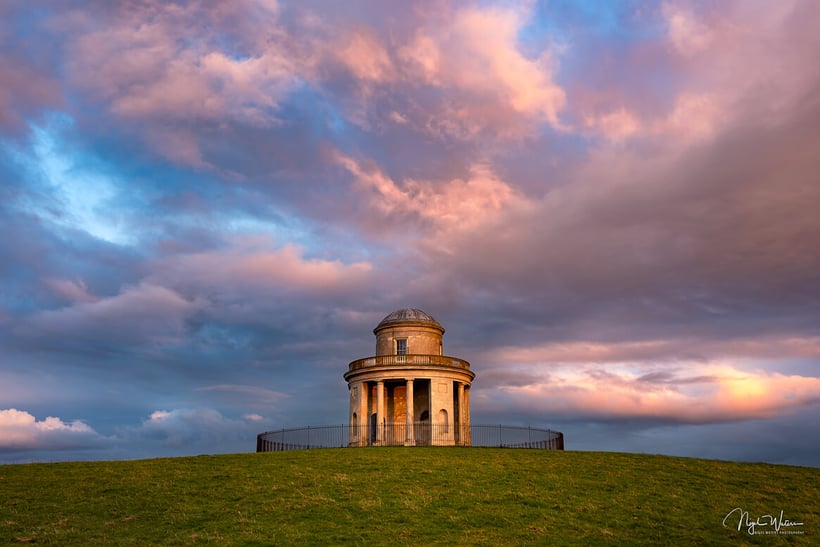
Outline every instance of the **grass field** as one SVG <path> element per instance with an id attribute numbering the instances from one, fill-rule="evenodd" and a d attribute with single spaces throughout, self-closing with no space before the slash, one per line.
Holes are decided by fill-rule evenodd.
<path id="1" fill-rule="evenodd" d="M 364 448 L 127 461 L 12 465 L 0 466 L 0 543 L 48 543 L 61 545 L 232 544 L 384 544 L 501 545 L 538 543 L 579 544 L 820 544 L 820 469 L 627 454 L 474 448 Z M 748 512 L 749 523 L 769 514 L 803 524 L 779 529 L 803 535 L 749 535 L 745 527 L 738 532 L 738 511 L 723 526 L 724 517 L 736 506 Z M 759 526 L 758 531 L 772 531 L 774 526 Z"/>

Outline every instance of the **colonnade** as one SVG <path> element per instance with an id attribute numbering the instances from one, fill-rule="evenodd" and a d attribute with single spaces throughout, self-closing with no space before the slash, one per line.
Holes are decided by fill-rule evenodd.
<path id="1" fill-rule="evenodd" d="M 351 433 L 351 445 L 449 445 L 470 443 L 469 426 L 469 402 L 470 384 L 443 377 L 415 378 L 383 378 L 369 381 L 365 380 L 351 385 L 351 424 L 355 425 Z"/>

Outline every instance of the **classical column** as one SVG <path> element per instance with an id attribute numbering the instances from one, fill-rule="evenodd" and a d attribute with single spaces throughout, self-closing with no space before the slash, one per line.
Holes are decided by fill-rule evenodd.
<path id="1" fill-rule="evenodd" d="M 465 398 L 465 394 L 464 383 L 458 381 L 458 393 L 457 398 L 458 410 L 457 408 L 458 416 L 458 442 L 461 444 L 465 444 L 465 428 L 466 420 L 464 404 Z"/>
<path id="2" fill-rule="evenodd" d="M 384 381 L 380 379 L 377 383 L 377 398 L 376 413 L 377 417 L 376 421 L 377 433 L 377 444 L 382 444 L 383 440 L 383 433 L 384 429 L 383 425 L 383 421 L 385 417 L 384 408 Z"/>
<path id="3" fill-rule="evenodd" d="M 405 446 L 411 446 L 415 445 L 414 430 L 414 411 L 413 398 L 414 400 L 413 390 L 414 384 L 412 379 L 406 379 L 406 433 Z"/>
<path id="4" fill-rule="evenodd" d="M 468 385 L 465 390 L 465 394 L 464 398 L 465 402 L 466 432 L 466 444 L 471 447 L 471 427 L 470 404 L 470 396 L 471 386 Z"/>
<path id="5" fill-rule="evenodd" d="M 363 381 L 360 384 L 360 398 L 358 414 L 359 416 L 359 424 L 358 428 L 359 442 L 359 446 L 365 446 L 369 444 L 369 418 L 370 400 L 371 396 L 370 391 L 370 383 Z"/>

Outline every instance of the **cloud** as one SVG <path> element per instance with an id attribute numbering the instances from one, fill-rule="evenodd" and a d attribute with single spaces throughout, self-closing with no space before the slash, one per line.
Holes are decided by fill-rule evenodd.
<path id="1" fill-rule="evenodd" d="M 70 302 L 92 302 L 98 300 L 95 296 L 89 293 L 86 284 L 82 280 L 74 281 L 63 279 L 48 278 L 42 281 L 59 296 Z"/>
<path id="2" fill-rule="evenodd" d="M 278 11 L 274 3 L 246 1 L 226 5 L 195 2 L 172 4 L 153 3 L 125 6 L 109 6 L 91 18 L 78 10 L 55 18 L 51 25 L 52 30 L 69 33 L 67 71 L 74 85 L 87 92 L 89 99 L 106 104 L 111 113 L 132 123 L 132 127 L 159 153 L 175 161 L 200 167 L 212 166 L 204 158 L 195 126 L 203 123 L 222 124 L 227 122 L 265 127 L 279 123 L 277 111 L 281 102 L 298 83 L 290 52 L 277 42 Z"/>
<path id="3" fill-rule="evenodd" d="M 394 78 L 393 64 L 388 53 L 378 42 L 375 37 L 363 32 L 355 32 L 350 38 L 345 46 L 338 53 L 339 58 L 358 80 L 377 82 L 385 82 Z"/>
<path id="4" fill-rule="evenodd" d="M 241 2 L 222 7 L 193 2 L 172 5 L 150 4 L 105 12 L 101 21 L 76 14 L 72 23 L 86 32 L 78 33 L 72 47 L 71 62 L 72 76 L 78 84 L 93 91 L 109 102 L 113 112 L 129 118 L 184 119 L 235 119 L 246 123 L 267 125 L 273 121 L 272 111 L 294 82 L 288 58 L 275 47 L 259 48 L 263 45 L 257 41 L 264 29 L 275 36 L 277 10 L 258 2 Z M 210 22 L 203 33 L 194 33 L 191 25 L 197 20 Z M 234 55 L 220 49 L 220 39 L 227 40 L 227 48 L 234 47 Z"/>
<path id="5" fill-rule="evenodd" d="M 157 262 L 151 278 L 163 283 L 200 294 L 217 293 L 255 295 L 260 291 L 289 293 L 295 291 L 305 293 L 330 295 L 363 287 L 370 277 L 372 265 L 365 261 L 346 264 L 339 260 L 327 260 L 319 258 L 305 258 L 303 249 L 291 244 L 271 250 L 268 241 L 252 238 L 238 238 L 226 249 L 179 254 Z"/>
<path id="6" fill-rule="evenodd" d="M 633 114 L 621 107 L 617 110 L 597 116 L 586 115 L 586 127 L 591 127 L 604 136 L 609 139 L 616 142 L 621 141 L 635 134 L 640 128 L 640 123 Z"/>
<path id="7" fill-rule="evenodd" d="M 63 100 L 58 82 L 49 75 L 37 70 L 20 60 L 0 55 L 0 80 L 3 84 L 0 88 L 0 129 L 20 132 L 26 127 L 29 116 L 36 116 L 42 108 L 56 108 L 63 105 Z"/>
<path id="8" fill-rule="evenodd" d="M 449 17 L 437 20 L 427 29 L 417 31 L 413 41 L 400 49 L 400 56 L 409 63 L 413 74 L 429 85 L 447 88 L 463 93 L 466 100 L 461 106 L 449 109 L 448 114 L 470 133 L 484 126 L 494 127 L 501 134 L 522 130 L 513 128 L 528 117 L 560 128 L 559 114 L 566 101 L 565 92 L 553 80 L 553 54 L 545 49 L 537 59 L 528 58 L 519 50 L 517 35 L 529 14 L 523 11 L 493 7 L 483 8 L 472 7 L 455 10 Z M 504 128 L 503 115 L 510 116 L 509 126 Z"/>
<path id="9" fill-rule="evenodd" d="M 812 2 L 793 0 L 755 7 L 745 2 L 730 2 L 716 6 L 691 10 L 670 4 L 664 6 L 663 12 L 669 23 L 668 41 L 683 59 L 689 82 L 682 94 L 692 96 L 707 94 L 717 101 L 720 115 L 729 119 L 741 119 L 751 116 L 768 123 L 781 121 L 817 82 L 817 71 L 811 69 L 807 55 L 820 44 L 820 40 L 808 30 L 804 18 L 818 16 L 818 6 Z"/>
<path id="10" fill-rule="evenodd" d="M 30 413 L 12 408 L 0 410 L 0 452 L 32 450 L 67 450 L 72 449 L 95 448 L 108 441 L 84 422 L 77 420 L 65 422 L 59 418 L 51 416 L 39 421 Z"/>
<path id="11" fill-rule="evenodd" d="M 410 9 L 400 21 L 390 17 L 391 33 L 380 32 L 379 25 L 365 26 L 359 21 L 349 22 L 340 14 L 333 25 L 318 23 L 310 28 L 315 37 L 300 48 L 314 52 L 302 65 L 302 76 L 315 87 L 340 98 L 350 121 L 366 129 L 383 128 L 397 123 L 413 129 L 417 133 L 443 140 L 469 140 L 481 135 L 502 139 L 534 136 L 541 124 L 562 128 L 559 116 L 566 102 L 565 93 L 553 78 L 557 61 L 552 50 L 546 47 L 535 57 L 523 53 L 517 36 L 532 14 L 527 9 L 471 6 L 434 10 Z M 292 34 L 287 39 L 292 43 L 300 41 Z M 392 109 L 384 113 L 382 104 L 389 104 Z"/>
<path id="12" fill-rule="evenodd" d="M 371 213 L 379 214 L 379 223 L 389 218 L 421 220 L 435 232 L 455 230 L 468 231 L 480 225 L 490 223 L 507 208 L 523 205 L 524 199 L 514 189 L 499 178 L 489 166 L 478 164 L 471 166 L 466 180 L 456 179 L 445 181 L 427 181 L 408 179 L 397 183 L 375 166 L 364 167 L 355 159 L 338 153 L 334 159 L 354 176 L 354 186 L 367 197 L 372 205 Z"/>
<path id="13" fill-rule="evenodd" d="M 286 393 L 280 392 L 269 389 L 256 386 L 227 384 L 221 384 L 196 388 L 195 391 L 222 396 L 234 401 L 241 402 L 245 407 L 258 408 L 269 407 L 272 405 L 278 404 L 290 396 Z M 253 421 L 257 421 L 263 418 L 257 414 L 249 414 L 250 418 L 245 418 Z"/>
<path id="14" fill-rule="evenodd" d="M 697 19 L 695 14 L 678 5 L 667 3 L 663 5 L 663 13 L 668 23 L 668 32 L 669 40 L 677 52 L 685 56 L 689 56 L 703 51 L 709 47 L 713 40 L 712 30 L 705 24 Z"/>
<path id="15" fill-rule="evenodd" d="M 25 24 L 31 20 L 36 21 L 32 25 L 37 26 L 38 18 L 28 18 L 24 2 L 3 2 L 0 6 L 0 80 L 3 84 L 0 88 L 0 138 L 4 136 L 19 137 L 24 135 L 31 121 L 41 119 L 45 112 L 65 108 L 64 87 L 59 77 L 54 71 L 55 57 L 51 41 L 43 35 L 41 28 L 36 28 L 35 32 L 40 32 L 34 41 Z"/>
<path id="16" fill-rule="evenodd" d="M 199 407 L 154 411 L 137 426 L 118 426 L 111 436 L 102 436 L 80 419 L 68 423 L 52 415 L 39 422 L 31 413 L 14 409 L 0 410 L 0 458 L 7 461 L 52 461 L 66 459 L 136 458 L 162 454 L 191 455 L 202 453 L 235 452 L 247 452 L 253 449 L 255 436 L 264 425 L 265 417 L 251 412 L 238 419 L 228 418 L 214 408 Z"/>
<path id="17" fill-rule="evenodd" d="M 256 418 L 237 420 L 227 418 L 215 409 L 199 407 L 168 410 L 156 410 L 137 427 L 122 428 L 117 434 L 130 443 L 157 443 L 172 449 L 180 449 L 190 454 L 207 447 L 213 449 L 223 443 L 231 450 L 236 450 L 237 443 L 252 439 L 258 427 Z M 252 449 L 251 442 L 246 441 L 247 450 Z"/>
<path id="18" fill-rule="evenodd" d="M 817 4 L 800 0 L 790 0 L 761 6 L 735 1 L 712 5 L 686 2 L 665 2 L 657 14 L 662 32 L 648 43 L 639 41 L 622 50 L 597 49 L 589 62 L 590 75 L 572 85 L 566 119 L 581 118 L 581 132 L 619 145 L 628 140 L 665 140 L 677 148 L 700 144 L 736 124 L 742 124 L 753 118 L 761 123 L 778 124 L 812 93 L 818 76 L 806 55 L 820 44 L 804 23 L 805 19 L 817 16 Z"/>
<path id="19" fill-rule="evenodd" d="M 682 363 L 671 368 L 653 367 L 650 372 L 622 364 L 605 368 L 586 365 L 554 365 L 549 367 L 549 378 L 523 386 L 518 382 L 493 388 L 484 388 L 476 401 L 482 412 L 487 412 L 486 405 L 495 410 L 500 406 L 512 405 L 546 415 L 563 418 L 571 416 L 600 421 L 645 420 L 657 422 L 702 424 L 772 418 L 787 415 L 799 409 L 820 404 L 820 378 L 757 371 L 751 372 L 740 370 L 730 365 L 716 364 Z M 491 402 L 498 397 L 501 402 Z"/>
<path id="20" fill-rule="evenodd" d="M 492 289 L 497 298 L 482 305 L 501 310 L 512 294 L 520 297 L 517 316 L 524 318 L 541 309 L 541 325 L 562 321 L 567 328 L 579 313 L 584 317 L 584 328 L 616 329 L 625 320 L 636 329 L 677 326 L 700 330 L 708 324 L 726 325 L 729 318 L 734 329 L 788 330 L 780 318 L 803 316 L 818 305 L 817 291 L 811 272 L 819 268 L 815 234 L 820 233 L 820 221 L 810 205 L 820 199 L 820 188 L 810 178 L 820 165 L 808 151 L 817 140 L 811 129 L 820 112 L 814 103 L 774 131 L 761 127 L 755 120 L 738 127 L 726 127 L 711 140 L 711 146 L 683 148 L 664 142 L 622 149 L 605 147 L 591 151 L 582 164 L 565 176 L 566 183 L 548 190 L 541 198 L 528 198 L 526 206 L 503 209 L 492 222 L 475 224 L 471 230 L 447 232 L 447 249 L 459 249 L 455 254 L 440 252 L 437 246 L 427 246 L 429 263 L 448 270 L 449 278 L 460 279 L 466 293 Z M 755 317 L 769 317 L 765 327 Z"/>
<path id="21" fill-rule="evenodd" d="M 820 357 L 820 337 L 780 337 L 771 335 L 764 337 L 730 339 L 722 338 L 716 340 L 687 338 L 663 340 L 633 340 L 618 342 L 602 342 L 575 340 L 566 342 L 554 342 L 526 347 L 500 346 L 485 354 L 490 361 L 512 363 L 596 363 L 651 362 L 659 359 L 684 361 L 694 359 L 730 357 L 749 359 L 783 359 Z"/>
<path id="22" fill-rule="evenodd" d="M 174 291 L 161 286 L 144 283 L 136 286 L 127 286 L 117 295 L 92 301 L 80 301 L 61 309 L 40 311 L 25 318 L 14 331 L 25 340 L 34 341 L 47 347 L 67 348 L 71 347 L 78 348 L 87 343 L 110 348 L 137 344 L 158 345 L 172 344 L 180 341 L 187 329 L 186 320 L 205 304 L 202 300 L 187 300 Z"/>
<path id="23" fill-rule="evenodd" d="M 98 452 L 128 457 L 252 449 L 257 428 L 339 421 L 345 414 L 344 362 L 372 353 L 371 330 L 388 311 L 405 306 L 425 308 L 446 324 L 448 353 L 470 359 L 477 372 L 474 413 L 491 419 L 571 424 L 568 440 L 592 432 L 587 448 L 600 448 L 625 431 L 642 451 L 667 443 L 673 431 L 684 431 L 690 441 L 733 422 L 741 431 L 772 431 L 772 424 L 804 424 L 816 406 L 817 320 L 820 316 L 817 128 L 820 124 L 818 2 L 799 0 L 766 3 L 673 1 L 638 9 L 617 4 L 590 11 L 578 3 L 413 3 L 217 2 L 53 3 L 40 9 L 0 2 L 0 130 L 0 260 L 0 352 L 9 406 L 85 418 L 89 428 L 115 431 L 116 450 L 105 444 Z M 325 395 L 306 410 L 302 402 L 321 391 Z"/>

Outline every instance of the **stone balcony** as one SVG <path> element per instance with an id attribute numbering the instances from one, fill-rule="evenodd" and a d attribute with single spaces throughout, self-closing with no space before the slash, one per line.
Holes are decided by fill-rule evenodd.
<path id="1" fill-rule="evenodd" d="M 465 360 L 453 357 L 438 355 L 410 354 L 404 355 L 386 355 L 374 356 L 363 358 L 353 361 L 349 365 L 349 373 L 375 368 L 379 368 L 383 367 L 390 368 L 394 367 L 399 368 L 413 367 L 414 368 L 446 368 L 470 371 L 470 363 Z"/>

